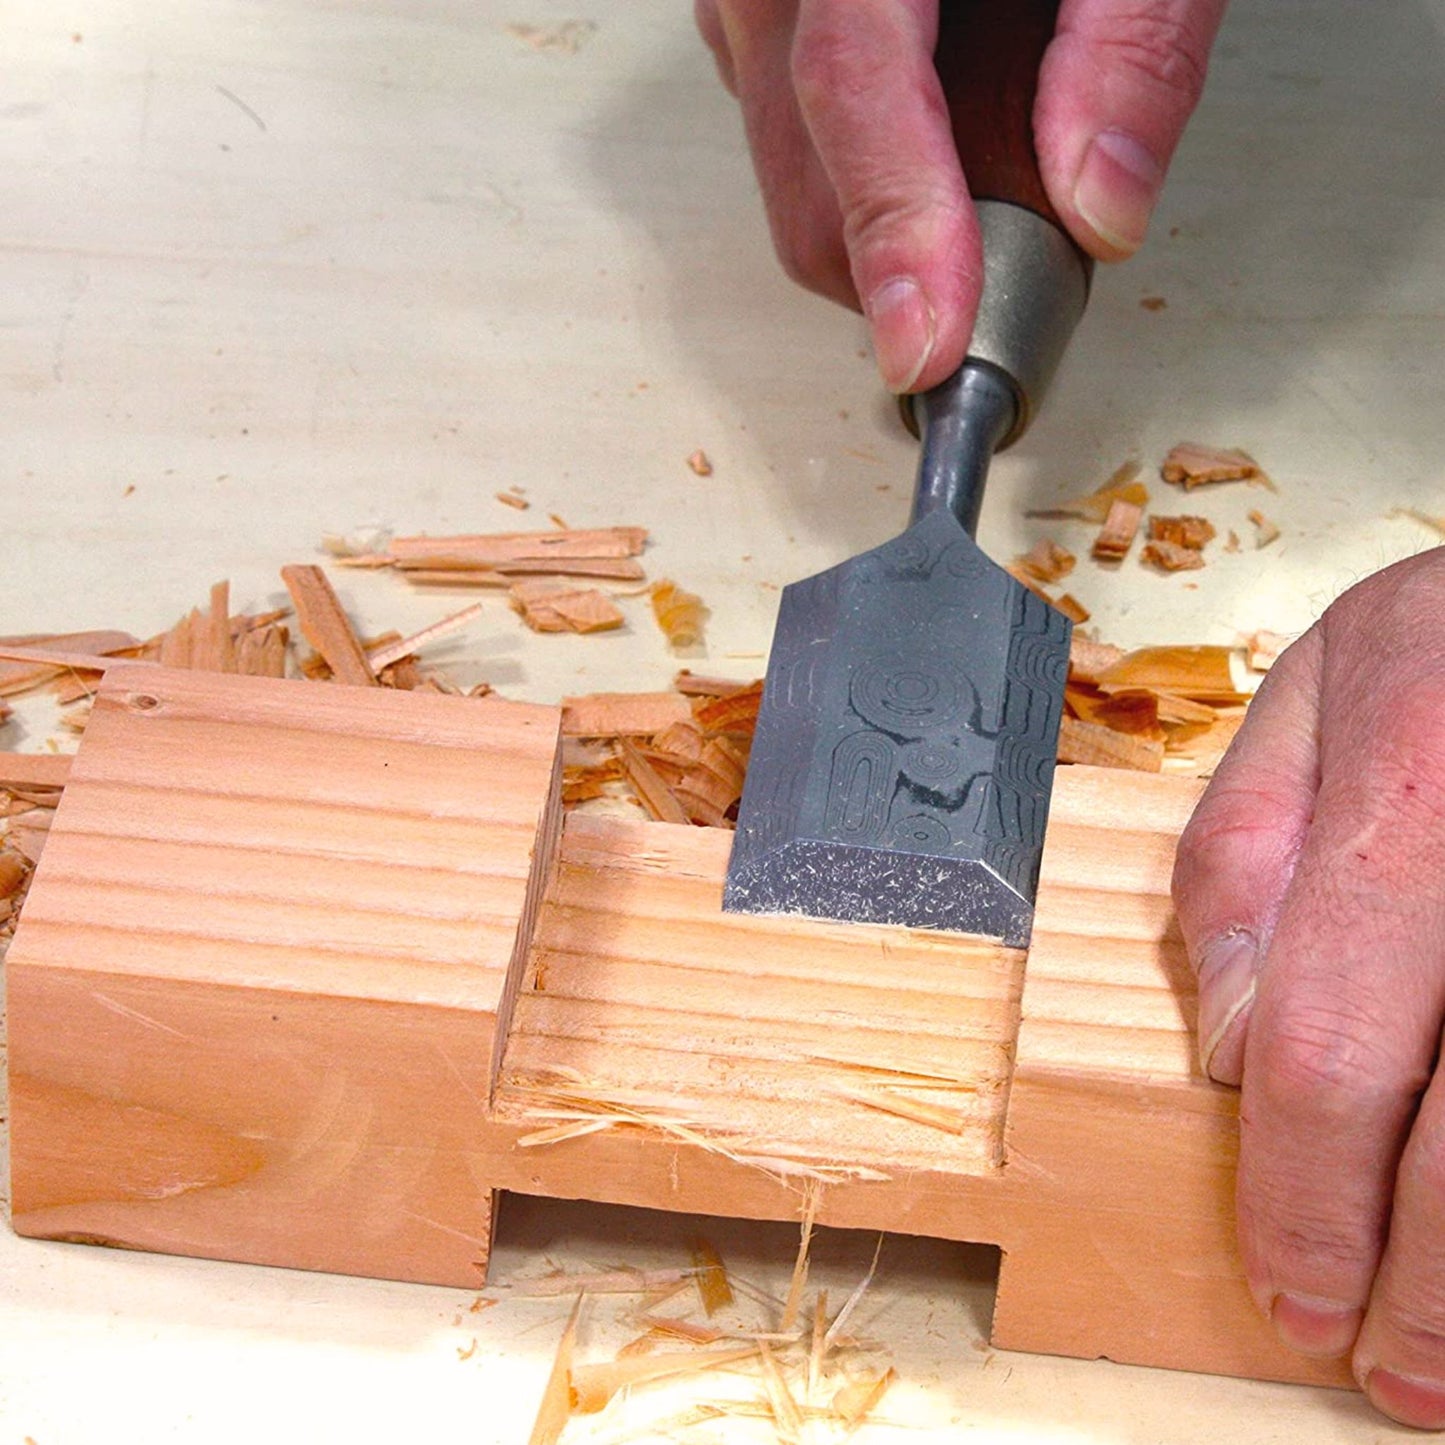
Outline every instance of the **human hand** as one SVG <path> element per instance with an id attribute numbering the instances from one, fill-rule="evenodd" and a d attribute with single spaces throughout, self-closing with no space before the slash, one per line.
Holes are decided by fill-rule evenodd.
<path id="1" fill-rule="evenodd" d="M 1418 1427 L 1445 1428 L 1445 1076 L 1438 1068 L 1445 1003 L 1445 549 L 1389 567 L 1346 592 L 1275 664 L 1180 842 L 1173 887 L 1179 919 L 1199 980 L 1199 1030 L 1204 1066 L 1217 1081 L 1243 1085 L 1237 1198 L 1240 1247 L 1251 1290 L 1287 1345 L 1310 1355 L 1345 1356 L 1372 1401 L 1390 1416 Z"/>
<path id="2" fill-rule="evenodd" d="M 983 277 L 979 232 L 932 59 L 938 24 L 938 0 L 695 0 L 696 17 L 726 85 L 739 98 L 776 249 L 788 274 L 812 290 L 865 312 L 884 380 L 894 391 L 924 390 L 940 382 L 961 364 L 972 329 Z M 1138 249 L 1178 140 L 1203 88 L 1209 50 L 1227 0 L 1061 0 L 1055 36 L 1042 65 L 1034 114 L 1035 143 L 1046 192 L 1066 227 L 1084 250 L 1101 260 L 1120 260 Z"/>

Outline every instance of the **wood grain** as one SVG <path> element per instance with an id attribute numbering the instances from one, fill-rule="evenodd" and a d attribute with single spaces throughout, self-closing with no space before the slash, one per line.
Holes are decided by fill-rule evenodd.
<path id="1" fill-rule="evenodd" d="M 1236 1096 L 1203 1078 L 1193 1053 L 1194 988 L 1167 894 L 1175 840 L 1199 792 L 1197 782 L 1078 767 L 1058 772 L 1030 954 L 959 936 L 720 912 L 729 836 L 721 830 L 574 815 L 558 826 L 558 709 L 121 665 L 106 676 L 8 960 L 15 1226 L 21 1233 L 458 1284 L 478 1282 L 498 1190 L 746 1217 L 793 1219 L 808 1188 L 820 1223 L 995 1243 L 1005 1252 L 994 1324 L 999 1345 L 1278 1378 L 1348 1383 L 1342 1366 L 1289 1356 L 1250 1304 L 1233 1241 Z"/>

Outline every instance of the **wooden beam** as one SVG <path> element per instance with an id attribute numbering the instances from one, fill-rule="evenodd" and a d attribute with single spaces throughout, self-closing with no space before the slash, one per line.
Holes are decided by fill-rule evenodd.
<path id="1" fill-rule="evenodd" d="M 573 815 L 558 837 L 557 709 L 130 667 L 106 677 L 8 958 L 14 1225 L 23 1234 L 474 1285 L 500 1189 L 756 1218 L 796 1219 L 802 1188 L 817 1189 L 817 1222 L 995 1243 L 1004 1251 L 994 1336 L 1000 1345 L 1276 1378 L 1348 1383 L 1344 1367 L 1286 1353 L 1249 1302 L 1233 1241 L 1235 1095 L 1202 1077 L 1193 1048 L 1194 988 L 1167 896 L 1174 843 L 1200 785 L 1171 778 L 1067 767 L 1058 775 L 1030 955 L 988 942 L 892 928 L 722 914 L 719 899 L 730 839 L 725 831 Z"/>

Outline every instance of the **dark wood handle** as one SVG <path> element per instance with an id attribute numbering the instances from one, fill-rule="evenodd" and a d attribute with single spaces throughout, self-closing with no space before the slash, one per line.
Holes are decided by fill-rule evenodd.
<path id="1" fill-rule="evenodd" d="M 1033 143 L 1032 114 L 1041 60 L 1055 28 L 1059 0 L 942 0 L 935 62 L 949 108 L 955 142 L 972 198 L 1000 200 L 1023 206 L 1061 225 L 1044 191 Z"/>

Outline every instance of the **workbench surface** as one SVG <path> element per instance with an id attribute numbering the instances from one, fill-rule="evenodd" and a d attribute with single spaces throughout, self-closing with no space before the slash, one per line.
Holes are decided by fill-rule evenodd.
<path id="1" fill-rule="evenodd" d="M 0 359 L 6 394 L 2 632 L 163 629 L 227 576 L 238 608 L 277 605 L 282 563 L 314 560 L 323 534 L 476 531 L 636 522 L 653 531 L 646 567 L 702 594 L 712 610 L 706 647 L 685 664 L 746 679 L 760 673 L 781 585 L 885 539 L 905 520 L 913 451 L 875 377 L 858 319 L 793 289 L 771 257 L 738 120 L 682 4 L 436 1 L 340 6 L 296 0 L 14 0 L 7 13 L 0 105 Z M 1250 449 L 1279 487 L 1154 494 L 1165 510 L 1202 512 L 1245 544 L 1191 575 L 1081 565 L 1069 584 L 1107 641 L 1231 642 L 1241 630 L 1297 631 L 1352 580 L 1438 540 L 1396 507 L 1438 514 L 1445 298 L 1445 0 L 1376 7 L 1237 0 L 1145 254 L 1097 276 L 1091 308 L 1042 419 L 994 469 L 979 540 L 1002 559 L 1048 534 L 1083 554 L 1091 529 L 1024 513 L 1096 486 L 1131 455 L 1154 465 L 1181 438 Z M 524 1440 L 567 1312 L 564 1301 L 512 1299 L 475 1311 L 473 1293 L 19 1241 L 0 1232 L 0 1441 Z M 866 1439 L 929 1436 L 1058 1442 L 1372 1441 L 1406 1436 L 1346 1394 L 991 1352 L 988 1251 L 891 1237 L 855 1322 L 900 1374 Z M 790 1273 L 796 1231 L 516 1199 L 505 1207 L 493 1278 L 616 1265 L 678 1266 L 702 1226 L 739 1273 L 776 1292 Z M 455 676 L 521 698 L 665 686 L 678 665 L 637 598 L 620 634 L 538 638 L 491 594 L 478 621 L 442 650 Z M 364 631 L 415 630 L 472 598 L 413 591 L 391 574 L 334 573 L 342 598 Z M 639 1426 L 716 1395 L 695 1380 L 571 1426 L 565 1440 L 652 1439 Z M 868 1264 L 874 1240 L 825 1235 L 811 1282 L 841 1302 Z M 631 1334 L 619 1304 L 599 1299 L 583 1322 L 583 1356 L 605 1356 Z M 0 748 L 44 748 L 56 725 L 48 703 L 29 701 L 0 733 Z M 724 1418 L 669 1439 L 771 1439 L 769 1429 Z M 511 28 L 584 19 L 570 46 L 539 47 Z M 1280 541 L 1254 553 L 1250 508 L 1279 524 Z M 515 485 L 533 504 L 524 514 L 494 500 Z M 700 447 L 716 469 L 703 480 L 684 461 Z"/>

